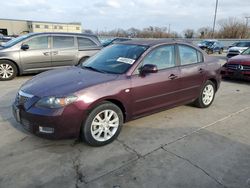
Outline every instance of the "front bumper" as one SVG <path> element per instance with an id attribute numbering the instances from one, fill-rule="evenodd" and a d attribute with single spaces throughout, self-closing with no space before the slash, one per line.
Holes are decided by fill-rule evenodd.
<path id="1" fill-rule="evenodd" d="M 223 67 L 221 71 L 221 74 L 223 78 L 232 78 L 244 80 L 250 80 L 250 71 L 235 70 L 224 67 Z"/>
<path id="2" fill-rule="evenodd" d="M 72 104 L 63 108 L 58 109 L 54 109 L 40 108 L 33 106 L 27 109 L 26 110 L 25 106 L 19 105 L 15 102 L 12 106 L 13 114 L 16 120 L 22 125 L 24 129 L 38 136 L 51 139 L 57 139 L 78 138 L 79 136 L 80 130 L 82 123 L 85 118 L 85 113 L 77 107 L 77 105 Z M 51 131 L 45 131 L 49 129 Z"/>

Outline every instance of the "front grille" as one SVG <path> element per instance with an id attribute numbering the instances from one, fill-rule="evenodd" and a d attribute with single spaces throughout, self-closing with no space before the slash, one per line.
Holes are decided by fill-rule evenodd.
<path id="1" fill-rule="evenodd" d="M 30 100 L 33 96 L 33 95 L 28 94 L 21 91 L 19 91 L 16 97 L 16 104 L 19 105 L 23 105 Z"/>
<path id="2" fill-rule="evenodd" d="M 249 65 L 245 65 L 233 64 L 227 64 L 226 68 L 227 67 L 229 69 L 235 70 L 246 71 L 250 71 L 250 66 Z"/>

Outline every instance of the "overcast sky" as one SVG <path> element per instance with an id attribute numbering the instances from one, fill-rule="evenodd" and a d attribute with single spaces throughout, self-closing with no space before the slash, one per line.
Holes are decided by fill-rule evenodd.
<path id="1" fill-rule="evenodd" d="M 139 28 L 139 29 L 150 26 L 166 27 L 170 24 L 172 30 L 180 32 L 188 28 L 197 29 L 204 26 L 212 26 L 216 0 L 88 0 L 2 0 L 0 4 L 0 18 L 20 19 L 24 19 L 40 21 L 71 22 L 81 22 L 83 27 L 88 29 L 97 30 L 110 30 L 118 28 L 127 29 L 131 27 Z M 243 20 L 245 16 L 250 16 L 250 0 L 219 0 L 218 11 L 218 20 L 230 17 L 237 17 Z"/>

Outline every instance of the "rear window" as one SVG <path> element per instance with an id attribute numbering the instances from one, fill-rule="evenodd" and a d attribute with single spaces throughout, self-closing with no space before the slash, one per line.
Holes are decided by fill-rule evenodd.
<path id="1" fill-rule="evenodd" d="M 235 45 L 238 47 L 250 47 L 250 42 L 240 42 Z"/>
<path id="2" fill-rule="evenodd" d="M 74 47 L 74 37 L 66 36 L 53 36 L 53 48 L 69 48 Z"/>
<path id="3" fill-rule="evenodd" d="M 203 57 L 201 53 L 197 50 L 191 47 L 184 45 L 179 45 L 179 52 L 181 65 L 186 65 L 191 64 L 198 63 L 203 61 Z"/>
<path id="4" fill-rule="evenodd" d="M 91 40 L 87 38 L 79 37 L 77 38 L 78 42 L 79 49 L 82 48 L 93 47 L 98 45 Z"/>

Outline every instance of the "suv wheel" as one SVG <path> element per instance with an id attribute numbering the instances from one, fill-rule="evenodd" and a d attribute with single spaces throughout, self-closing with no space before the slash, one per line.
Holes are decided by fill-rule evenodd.
<path id="1" fill-rule="evenodd" d="M 10 80 L 14 78 L 15 76 L 16 78 L 17 72 L 17 68 L 16 66 L 13 62 L 9 61 L 1 61 L 0 64 L 0 80 L 2 81 L 6 80 Z"/>
<path id="2" fill-rule="evenodd" d="M 212 103 L 214 99 L 215 93 L 215 86 L 213 82 L 209 80 L 208 80 L 203 87 L 200 93 L 200 96 L 196 99 L 195 104 L 197 107 L 204 108 L 209 107 Z"/>
<path id="3" fill-rule="evenodd" d="M 123 123 L 123 114 L 120 108 L 112 103 L 108 102 L 104 102 L 99 105 L 92 110 L 88 116 L 83 126 L 82 127 L 82 132 L 81 136 L 84 141 L 88 144 L 92 146 L 102 146 L 112 142 L 119 134 L 121 130 Z"/>

